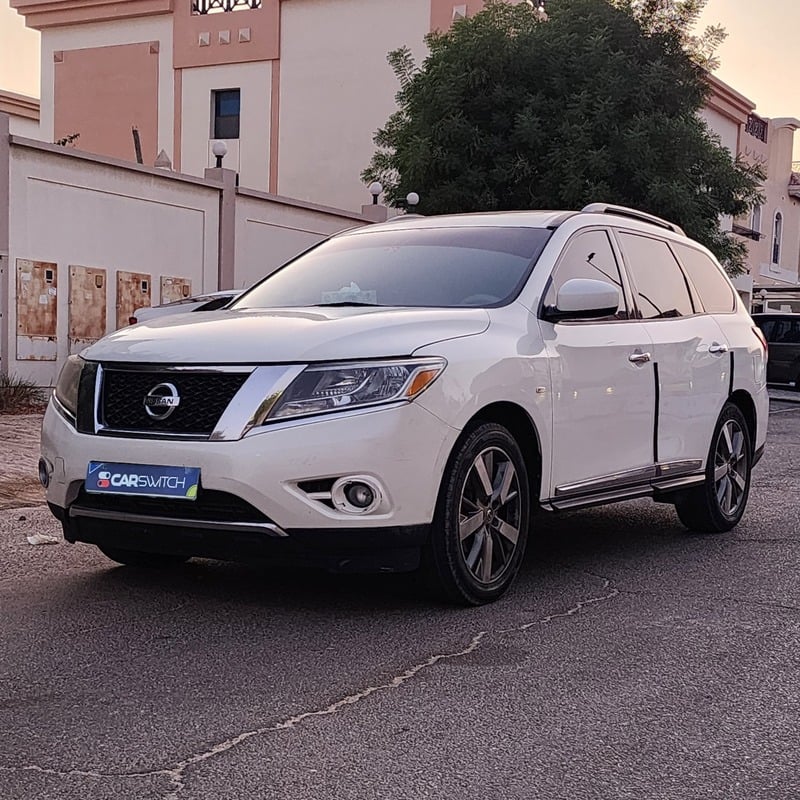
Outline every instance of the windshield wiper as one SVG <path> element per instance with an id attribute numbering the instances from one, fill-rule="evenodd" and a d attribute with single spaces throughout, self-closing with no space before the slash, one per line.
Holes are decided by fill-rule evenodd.
<path id="1" fill-rule="evenodd" d="M 340 301 L 336 302 L 313 304 L 313 307 L 380 307 L 380 304 L 354 301 Z"/>

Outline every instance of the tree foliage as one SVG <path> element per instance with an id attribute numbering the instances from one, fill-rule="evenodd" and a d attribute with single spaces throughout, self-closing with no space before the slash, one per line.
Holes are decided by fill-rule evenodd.
<path id="1" fill-rule="evenodd" d="M 388 202 L 398 206 L 409 191 L 420 193 L 422 214 L 534 208 L 575 209 L 595 200 L 628 205 L 674 220 L 718 255 L 733 273 L 741 270 L 746 251 L 744 245 L 719 231 L 719 216 L 744 214 L 758 199 L 759 170 L 734 159 L 697 115 L 707 91 L 705 68 L 713 45 L 708 37 L 695 39 L 688 33 L 705 0 L 549 0 L 545 22 L 524 3 L 516 5 L 490 0 L 484 11 L 428 38 L 429 55 L 418 69 L 407 47 L 390 53 L 389 60 L 399 80 L 398 109 L 374 137 L 378 149 L 362 177 L 383 182 Z"/>

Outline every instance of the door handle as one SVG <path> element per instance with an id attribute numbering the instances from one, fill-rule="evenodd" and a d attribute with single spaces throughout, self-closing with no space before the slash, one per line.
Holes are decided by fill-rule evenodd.
<path id="1" fill-rule="evenodd" d="M 636 364 L 643 364 L 649 362 L 651 359 L 651 354 L 648 352 L 635 352 L 629 355 L 629 362 Z"/>
<path id="2" fill-rule="evenodd" d="M 723 354 L 729 351 L 729 347 L 725 344 L 721 344 L 717 342 L 713 342 L 708 348 L 708 352 L 712 354 Z"/>

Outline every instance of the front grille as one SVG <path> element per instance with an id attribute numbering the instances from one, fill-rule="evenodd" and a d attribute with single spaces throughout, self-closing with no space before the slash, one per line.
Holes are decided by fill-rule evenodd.
<path id="1" fill-rule="evenodd" d="M 269 518 L 253 506 L 237 496 L 229 493 L 213 490 L 200 489 L 195 501 L 138 496 L 90 494 L 82 487 L 74 505 L 79 507 L 127 514 L 204 521 L 255 523 L 273 523 Z"/>
<path id="2" fill-rule="evenodd" d="M 227 406 L 248 377 L 248 373 L 231 373 L 188 371 L 177 372 L 129 370 L 108 368 L 103 375 L 101 413 L 102 424 L 111 429 L 131 431 L 210 435 Z M 160 383 L 171 383 L 176 387 L 180 400 L 179 404 L 166 419 L 158 420 L 146 413 L 144 402 L 145 396 Z"/>

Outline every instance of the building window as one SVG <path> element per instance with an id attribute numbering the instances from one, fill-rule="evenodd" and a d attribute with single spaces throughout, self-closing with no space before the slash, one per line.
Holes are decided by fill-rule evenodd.
<path id="1" fill-rule="evenodd" d="M 214 139 L 238 139 L 240 134 L 240 89 L 235 89 L 212 91 L 213 107 L 213 129 L 212 134 Z"/>
<path id="2" fill-rule="evenodd" d="M 260 8 L 262 4 L 261 0 L 193 0 L 192 5 L 192 13 L 196 15 L 201 15 L 251 9 L 256 9 Z"/>
<path id="3" fill-rule="evenodd" d="M 780 211 L 775 213 L 774 224 L 774 228 L 772 248 L 772 264 L 779 265 L 780 263 L 782 232 L 782 215 Z"/>
<path id="4" fill-rule="evenodd" d="M 752 208 L 751 225 L 751 230 L 757 233 L 761 233 L 762 213 L 762 204 L 757 204 Z"/>

